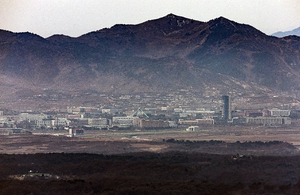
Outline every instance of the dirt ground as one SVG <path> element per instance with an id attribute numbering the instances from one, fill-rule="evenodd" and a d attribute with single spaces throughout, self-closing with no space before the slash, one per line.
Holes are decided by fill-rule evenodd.
<path id="1" fill-rule="evenodd" d="M 218 126 L 194 132 L 188 132 L 182 129 L 146 130 L 140 131 L 118 130 L 85 131 L 84 135 L 72 137 L 67 137 L 67 131 L 47 131 L 39 132 L 33 131 L 33 135 L 0 135 L 0 153 L 12 154 L 49 153 L 57 153 L 61 152 L 74 153 L 116 154 L 134 152 L 163 152 L 176 150 L 181 151 L 202 152 L 218 154 L 233 154 L 237 152 L 255 155 L 296 155 L 300 154 L 300 131 L 297 127 L 281 128 L 259 127 L 232 127 Z M 238 148 L 231 148 L 228 144 L 233 143 L 239 142 L 243 143 L 248 142 L 269 142 L 276 141 L 286 142 L 294 146 L 293 150 L 278 149 L 275 147 L 256 150 L 249 148 L 244 149 Z M 229 143 L 221 146 L 215 147 L 207 145 L 198 148 L 194 146 L 191 147 L 186 144 L 182 144 L 166 142 L 169 139 L 189 141 L 207 141 L 214 140 L 223 141 Z"/>
<path id="2" fill-rule="evenodd" d="M 220 126 L 196 132 L 188 132 L 178 129 L 174 129 L 139 131 L 112 130 L 98 131 L 85 131 L 84 135 L 68 137 L 65 131 L 34 132 L 30 135 L 0 135 L 0 194 L 65 194 L 202 194 L 296 194 L 300 194 L 300 141 L 298 127 L 284 128 L 222 127 Z"/>

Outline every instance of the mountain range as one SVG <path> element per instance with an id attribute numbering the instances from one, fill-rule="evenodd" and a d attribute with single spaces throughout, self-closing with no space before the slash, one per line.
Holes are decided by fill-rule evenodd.
<path id="1" fill-rule="evenodd" d="M 111 27 L 88 33 L 75 38 L 63 35 L 55 35 L 45 38 L 29 32 L 21 33 L 0 30 L 0 90 L 2 99 L 21 93 L 33 93 L 45 89 L 68 92 L 77 91 L 91 91 L 126 94 L 138 92 L 166 92 L 187 89 L 203 93 L 250 93 L 254 94 L 285 91 L 290 92 L 300 90 L 300 37 L 294 36 L 279 38 L 267 35 L 249 25 L 238 23 L 221 17 L 205 22 L 198 21 L 171 14 L 161 18 L 152 20 L 135 25 L 118 24 Z"/>
<path id="2" fill-rule="evenodd" d="M 285 32 L 280 31 L 272 34 L 272 36 L 281 37 L 289 36 L 291 35 L 300 36 L 300 27 L 293 30 L 289 31 L 283 31 Z"/>

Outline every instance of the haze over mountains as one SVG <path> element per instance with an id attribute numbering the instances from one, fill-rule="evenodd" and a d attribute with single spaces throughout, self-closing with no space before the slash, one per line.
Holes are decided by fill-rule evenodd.
<path id="1" fill-rule="evenodd" d="M 54 35 L 46 39 L 31 33 L 16 33 L 0 30 L 0 86 L 1 98 L 24 91 L 33 92 L 47 88 L 66 92 L 73 91 L 93 91 L 114 93 L 159 92 L 175 91 L 181 89 L 187 89 L 202 92 L 212 89 L 220 93 L 234 92 L 259 94 L 274 91 L 296 91 L 300 89 L 300 37 L 294 36 L 279 38 L 267 35 L 249 25 L 237 23 L 222 17 L 206 22 L 202 22 L 170 14 L 164 17 L 135 25 L 118 24 L 112 27 L 88 33 L 76 38 L 69 37 L 64 35 Z"/>
<path id="2" fill-rule="evenodd" d="M 294 29 L 290 31 L 283 31 L 285 32 L 280 31 L 272 34 L 272 36 L 281 37 L 283 37 L 293 35 L 300 36 L 300 27 L 295 29 Z"/>

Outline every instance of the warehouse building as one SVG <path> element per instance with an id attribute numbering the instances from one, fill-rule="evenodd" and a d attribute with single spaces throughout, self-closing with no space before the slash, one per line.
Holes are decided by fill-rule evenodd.
<path id="1" fill-rule="evenodd" d="M 291 123 L 291 118 L 287 117 L 246 117 L 246 123 L 251 124 L 268 125 L 290 125 Z"/>

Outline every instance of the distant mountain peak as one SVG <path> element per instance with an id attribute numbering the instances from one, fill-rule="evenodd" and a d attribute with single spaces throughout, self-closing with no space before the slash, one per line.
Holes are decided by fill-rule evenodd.
<path id="1" fill-rule="evenodd" d="M 195 20 L 187 18 L 180 16 L 170 13 L 171 14 L 169 14 L 164 17 L 154 20 L 151 21 L 161 22 L 165 24 L 166 23 L 173 26 L 182 27 L 193 22 L 194 20 L 195 22 Z"/>
<path id="2" fill-rule="evenodd" d="M 208 23 L 211 24 L 227 24 L 234 25 L 239 24 L 226 18 L 222 16 L 219 17 L 209 21 Z"/>
<path id="3" fill-rule="evenodd" d="M 174 14 L 171 13 L 166 16 L 166 17 L 171 18 L 173 18 L 180 17 Z"/>
<path id="4" fill-rule="evenodd" d="M 219 17 L 214 19 L 216 21 L 230 21 L 230 20 L 222 16 Z"/>
<path id="5" fill-rule="evenodd" d="M 290 31 L 286 31 L 284 32 L 280 31 L 272 34 L 272 36 L 281 37 L 279 38 L 292 35 L 300 36 L 300 27 L 295 29 L 294 29 Z"/>
<path id="6" fill-rule="evenodd" d="M 145 34 L 150 34 L 158 36 L 172 36 L 188 29 L 191 29 L 196 26 L 204 22 L 202 22 L 187 18 L 170 13 L 170 14 L 164 16 L 160 18 L 149 20 L 139 24 L 135 25 L 117 25 L 119 31 L 120 30 L 131 29 L 131 30 L 135 29 L 136 30 L 144 33 L 143 36 L 148 36 Z M 116 29 L 116 24 L 115 26 L 110 29 Z"/>
<path id="7" fill-rule="evenodd" d="M 208 24 L 210 25 L 210 29 L 216 31 L 217 33 L 220 32 L 225 32 L 230 33 L 228 32 L 235 33 L 242 33 L 244 37 L 245 36 L 250 37 L 248 36 L 253 36 L 264 35 L 262 36 L 266 35 L 257 29 L 249 25 L 245 24 L 241 24 L 234 21 L 228 19 L 222 16 L 219 17 L 209 21 Z"/>
<path id="8" fill-rule="evenodd" d="M 0 30 L 0 75 L 9 75 L 10 77 L 25 80 L 14 85 L 16 89 L 21 82 L 23 88 L 32 89 L 32 85 L 23 86 L 25 82 L 38 84 L 37 86 L 43 88 L 83 90 L 87 89 L 105 92 L 127 93 L 132 92 L 175 90 L 191 87 L 196 91 L 206 93 L 207 89 L 216 88 L 222 94 L 229 91 L 250 93 L 258 91 L 264 93 L 266 88 L 280 90 L 291 89 L 300 90 L 300 72 L 300 37 L 290 37 L 285 40 L 269 37 L 249 25 L 237 23 L 222 16 L 208 22 L 203 22 L 175 15 L 172 13 L 160 18 L 146 21 L 139 24 L 117 24 L 112 27 L 88 33 L 79 37 L 74 38 L 63 35 L 56 35 L 43 39 L 31 33 L 12 33 Z M 6 91 L 4 87 L 0 84 L 0 91 Z"/>

